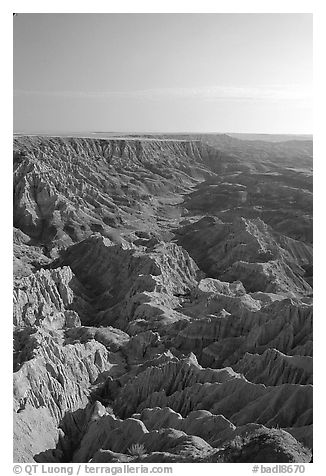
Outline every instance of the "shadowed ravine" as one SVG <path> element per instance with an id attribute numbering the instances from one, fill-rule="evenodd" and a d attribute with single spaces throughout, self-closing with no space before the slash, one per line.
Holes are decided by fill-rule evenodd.
<path id="1" fill-rule="evenodd" d="M 312 144 L 309 140 L 277 142 L 246 141 L 223 135 L 193 136 L 101 139 L 97 138 L 16 136 L 14 142 L 14 462 L 22 462 L 266 462 L 310 462 L 312 455 Z"/>

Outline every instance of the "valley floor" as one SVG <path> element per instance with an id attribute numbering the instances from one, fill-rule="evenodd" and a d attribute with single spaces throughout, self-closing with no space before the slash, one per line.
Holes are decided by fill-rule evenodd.
<path id="1" fill-rule="evenodd" d="M 14 136 L 14 462 L 22 462 L 260 462 L 310 462 L 312 455 L 312 142 L 308 140 L 276 142 L 248 141 L 225 135 L 185 137 L 105 138 Z"/>

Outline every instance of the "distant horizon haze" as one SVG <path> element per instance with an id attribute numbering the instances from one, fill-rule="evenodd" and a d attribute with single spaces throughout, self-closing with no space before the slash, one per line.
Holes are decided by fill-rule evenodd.
<path id="1" fill-rule="evenodd" d="M 268 135 L 275 136 L 279 135 L 290 136 L 313 136 L 313 132 L 300 133 L 292 132 L 280 132 L 282 133 L 275 132 L 271 133 L 267 132 L 253 132 L 231 131 L 204 131 L 206 132 L 198 131 L 177 131 L 173 132 L 165 131 L 107 131 L 60 131 L 54 130 L 52 131 L 36 131 L 32 132 L 24 131 L 15 131 L 13 135 L 47 135 L 56 134 L 60 135 L 77 134 L 115 134 L 142 135 L 215 135 L 261 135 Z"/>
<path id="2" fill-rule="evenodd" d="M 69 133 L 79 131 L 117 131 L 125 133 L 150 134 L 229 133 L 268 134 L 312 134 L 312 14 L 149 14 L 21 14 L 14 16 L 14 131 L 34 134 Z"/>

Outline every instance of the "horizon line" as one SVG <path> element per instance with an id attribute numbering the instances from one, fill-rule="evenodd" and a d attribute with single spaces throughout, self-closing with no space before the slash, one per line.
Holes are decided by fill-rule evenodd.
<path id="1" fill-rule="evenodd" d="M 121 130 L 117 131 L 91 131 L 85 130 L 73 131 L 75 130 L 67 131 L 63 131 L 53 130 L 51 131 L 23 131 L 13 132 L 13 135 L 41 135 L 60 134 L 64 135 L 73 134 L 119 134 L 142 135 L 148 134 L 151 135 L 180 135 L 184 134 L 185 135 L 197 134 L 199 135 L 212 134 L 229 135 L 227 134 L 268 135 L 282 135 L 305 136 L 313 136 L 313 132 L 276 132 L 240 131 L 172 131 L 125 131 Z"/>

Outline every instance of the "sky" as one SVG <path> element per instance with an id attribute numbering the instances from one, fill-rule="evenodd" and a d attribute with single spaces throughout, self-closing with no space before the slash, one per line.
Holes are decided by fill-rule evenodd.
<path id="1" fill-rule="evenodd" d="M 56 133 L 108 131 L 115 132 L 228 132 L 307 134 L 312 132 L 312 14 L 286 14 L 108 14 L 44 14 L 19 14 L 14 17 L 13 61 L 14 65 L 14 133 Z"/>

